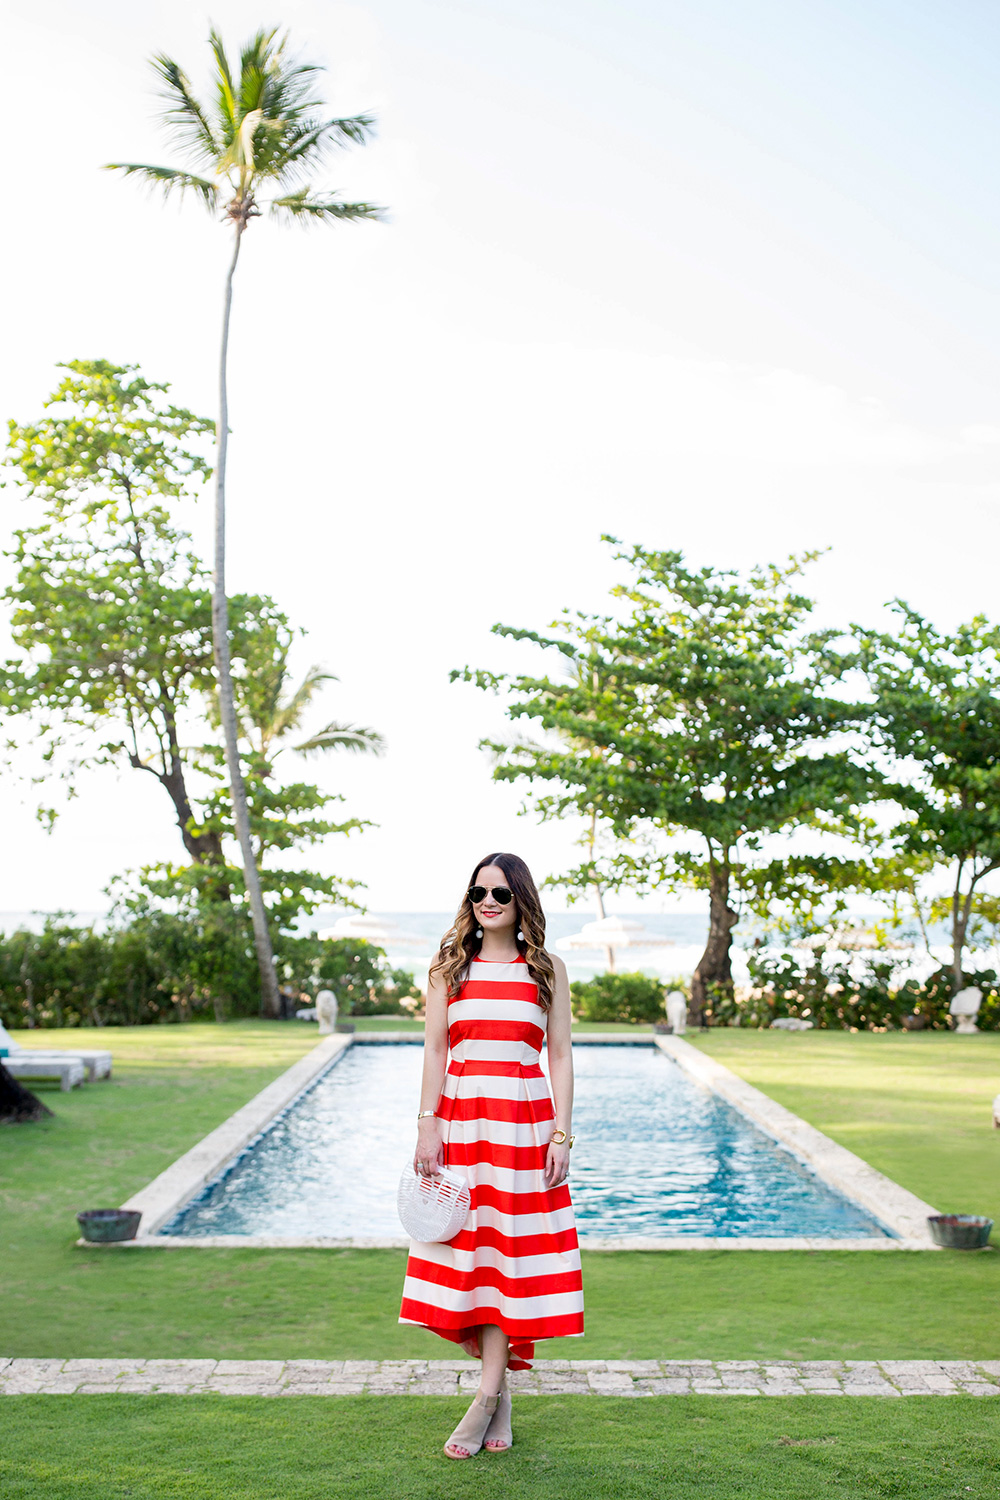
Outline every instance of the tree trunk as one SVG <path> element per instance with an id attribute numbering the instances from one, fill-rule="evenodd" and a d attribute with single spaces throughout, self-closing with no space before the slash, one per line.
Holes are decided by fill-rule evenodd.
<path id="1" fill-rule="evenodd" d="M 959 860 L 957 875 L 951 903 L 952 909 L 952 993 L 953 997 L 963 986 L 963 968 L 962 959 L 967 921 L 963 919 L 961 895 L 961 881 L 964 861 Z"/>
<path id="2" fill-rule="evenodd" d="M 606 914 L 603 899 L 603 891 L 599 882 L 594 882 L 594 889 L 599 920 L 604 920 Z M 610 946 L 605 946 L 604 950 L 606 959 L 606 971 L 612 974 L 616 972 L 614 949 Z M 593 849 L 593 829 L 592 827 L 591 840 L 591 853 Z"/>
<path id="3" fill-rule="evenodd" d="M 732 930 L 738 920 L 738 913 L 729 906 L 729 863 L 713 865 L 711 874 L 710 897 L 710 925 L 706 947 L 692 978 L 689 1012 L 689 1023 L 697 1028 L 703 1025 L 710 989 L 720 987 L 728 993 L 732 993 L 731 938 Z"/>
<path id="4" fill-rule="evenodd" d="M 45 1117 L 51 1117 L 52 1113 L 39 1099 L 21 1085 L 6 1069 L 0 1060 L 0 1124 L 15 1124 L 37 1121 Z"/>
<path id="5" fill-rule="evenodd" d="M 216 471 L 215 542 L 212 605 L 213 644 L 219 685 L 220 710 L 235 822 L 251 913 L 260 980 L 262 1015 L 276 1018 L 280 1016 L 280 1002 L 268 923 L 252 841 L 246 792 L 239 755 L 238 733 L 231 670 L 228 610 L 225 575 L 225 488 L 228 433 L 227 359 L 233 280 L 244 226 L 241 221 L 236 227 L 234 251 L 226 279 L 220 361 L 220 397 Z"/>
<path id="6" fill-rule="evenodd" d="M 198 836 L 192 832 L 189 825 L 194 819 L 194 812 L 188 797 L 183 770 L 178 761 L 172 764 L 169 771 L 157 771 L 155 767 L 146 765 L 137 754 L 132 753 L 129 757 L 130 763 L 134 768 L 145 770 L 153 774 L 167 792 L 173 804 L 178 825 L 186 851 L 194 863 L 224 866 L 221 837 L 214 830 Z"/>

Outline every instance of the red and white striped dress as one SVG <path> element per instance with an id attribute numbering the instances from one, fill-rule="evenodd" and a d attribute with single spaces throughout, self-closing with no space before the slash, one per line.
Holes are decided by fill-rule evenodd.
<path id="1" fill-rule="evenodd" d="M 424 1326 L 479 1357 L 478 1328 L 487 1322 L 501 1327 L 510 1338 L 510 1369 L 529 1369 L 536 1340 L 583 1334 L 583 1295 L 578 1241 L 568 1185 L 547 1189 L 543 1175 L 548 1143 L 554 1127 L 553 1104 L 539 1061 L 548 1015 L 537 1003 L 537 986 L 521 956 L 511 963 L 473 959 L 468 977 L 448 1007 L 450 1059 L 436 1113 L 442 1118 L 447 1165 L 464 1173 L 470 1185 L 471 1209 L 465 1226 L 449 1243 L 411 1243 L 399 1322 Z"/>

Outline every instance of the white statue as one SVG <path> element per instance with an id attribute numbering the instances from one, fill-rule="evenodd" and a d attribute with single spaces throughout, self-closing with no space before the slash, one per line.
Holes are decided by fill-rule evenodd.
<path id="1" fill-rule="evenodd" d="M 338 1009 L 335 993 L 327 988 L 317 993 L 315 1007 L 319 1024 L 318 1029 L 320 1035 L 332 1034 L 336 1028 Z"/>
<path id="2" fill-rule="evenodd" d="M 668 1023 L 674 1035 L 683 1035 L 686 1029 L 687 1009 L 687 998 L 681 990 L 673 989 L 666 997 L 665 1006 Z"/>
<path id="3" fill-rule="evenodd" d="M 794 1018 L 775 1018 L 770 1024 L 770 1029 L 775 1029 L 796 1032 L 813 1029 L 814 1023 L 810 1019 Z"/>
<path id="4" fill-rule="evenodd" d="M 994 1128 L 1000 1128 L 1000 1093 L 994 1098 L 992 1107 Z"/>
<path id="5" fill-rule="evenodd" d="M 968 986 L 958 991 L 953 998 L 949 1008 L 950 1014 L 957 1018 L 957 1033 L 966 1034 L 978 1032 L 976 1019 L 982 1000 L 982 992 L 978 986 Z"/>

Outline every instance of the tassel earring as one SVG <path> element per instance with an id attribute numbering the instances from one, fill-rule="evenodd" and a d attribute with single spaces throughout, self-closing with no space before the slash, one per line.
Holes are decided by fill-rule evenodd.
<path id="1" fill-rule="evenodd" d="M 481 927 L 477 927 L 475 934 L 477 939 L 482 939 L 483 935 L 483 931 Z"/>

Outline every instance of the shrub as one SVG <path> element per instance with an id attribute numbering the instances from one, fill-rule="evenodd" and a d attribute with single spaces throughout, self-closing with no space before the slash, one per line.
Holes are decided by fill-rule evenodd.
<path id="1" fill-rule="evenodd" d="M 591 1022 L 606 1022 L 647 1023 L 665 1020 L 665 988 L 662 982 L 638 972 L 628 973 L 605 973 L 590 980 L 573 982 L 570 987 L 573 1012 L 578 1020 Z"/>
<path id="2" fill-rule="evenodd" d="M 260 994 L 250 926 L 242 909 L 227 902 L 213 902 L 181 915 L 148 909 L 129 922 L 99 930 L 74 926 L 60 915 L 47 918 L 40 934 L 22 928 L 0 939 L 0 1022 L 11 1028 L 132 1025 L 259 1015 Z M 335 990 L 342 1014 L 408 1013 L 421 994 L 406 971 L 389 969 L 381 950 L 364 942 L 278 934 L 275 945 L 281 972 L 312 995 L 326 986 Z"/>
<path id="3" fill-rule="evenodd" d="M 750 989 L 731 995 L 720 992 L 712 995 L 707 1018 L 712 1025 L 768 1027 L 775 1018 L 791 1017 L 811 1020 L 819 1029 L 866 1030 L 901 1029 L 906 1014 L 921 1015 L 927 1029 L 951 1030 L 949 1007 L 952 992 L 950 970 L 939 969 L 923 980 L 909 979 L 897 985 L 892 978 L 898 964 L 887 954 L 878 950 L 848 956 L 820 948 L 801 956 L 788 951 L 761 949 L 749 955 Z M 977 1022 L 981 1030 L 1000 1030 L 1000 988 L 994 970 L 965 973 L 963 982 L 980 986 L 984 997 Z"/>

